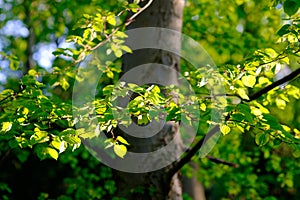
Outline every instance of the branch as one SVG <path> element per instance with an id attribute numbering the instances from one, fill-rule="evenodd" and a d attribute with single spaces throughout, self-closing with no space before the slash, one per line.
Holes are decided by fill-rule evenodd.
<path id="1" fill-rule="evenodd" d="M 209 160 L 218 164 L 221 164 L 236 168 L 238 167 L 238 164 L 226 161 L 225 160 L 210 156 L 206 156 Z"/>
<path id="2" fill-rule="evenodd" d="M 298 68 L 298 69 L 294 71 L 288 75 L 283 78 L 276 81 L 269 85 L 257 92 L 253 94 L 249 97 L 249 100 L 244 100 L 248 102 L 255 100 L 268 92 L 278 86 L 293 79 L 299 75 L 300 73 L 300 68 Z"/>
<path id="3" fill-rule="evenodd" d="M 187 152 L 182 159 L 175 163 L 170 173 L 172 175 L 176 173 L 178 171 L 187 163 L 191 160 L 191 159 L 198 151 L 202 146 L 208 140 L 215 134 L 219 131 L 219 125 L 218 125 L 213 128 L 199 141 L 188 151 Z M 278 86 L 297 77 L 300 73 L 300 68 L 281 79 L 274 82 L 270 85 L 251 95 L 247 101 L 248 102 L 255 100 L 264 94 L 268 92 L 277 86 Z M 230 164 L 236 166 L 236 163 L 235 165 L 233 164 L 216 158 L 216 159 L 209 158 L 209 159 L 215 161 L 213 162 L 220 163 L 230 165 Z"/>
<path id="4" fill-rule="evenodd" d="M 124 25 L 125 27 L 131 24 L 138 15 L 142 13 L 145 9 L 149 7 L 153 1 L 154 0 L 149 0 L 147 4 L 144 7 L 140 8 L 138 12 L 137 12 L 129 18 L 127 20 L 125 24 Z M 96 49 L 104 44 L 108 41 L 110 40 L 110 38 L 122 27 L 118 27 L 112 31 L 112 33 L 107 36 L 106 39 L 99 43 L 97 45 L 90 49 L 92 51 Z"/>
<path id="5" fill-rule="evenodd" d="M 27 44 L 26 53 L 28 54 L 27 57 L 26 65 L 24 66 L 23 73 L 26 74 L 27 74 L 30 69 L 34 68 L 35 64 L 33 58 L 33 48 L 35 40 L 34 27 L 32 26 L 31 17 L 30 5 L 29 2 L 25 2 L 24 7 L 26 18 L 26 25 L 28 26 L 29 34 L 27 38 Z"/>
<path id="6" fill-rule="evenodd" d="M 129 18 L 125 24 L 125 26 L 127 26 L 131 23 L 132 23 L 133 20 L 146 9 L 152 4 L 153 0 L 149 0 L 147 4 L 143 7 L 139 9 L 139 11 L 134 14 Z"/>
<path id="7" fill-rule="evenodd" d="M 175 174 L 178 171 L 187 163 L 191 160 L 191 158 L 195 155 L 205 142 L 206 141 L 210 139 L 213 135 L 219 131 L 219 126 L 216 126 L 212 128 L 206 135 L 202 137 L 200 141 L 199 141 L 188 151 L 187 152 L 183 158 L 176 163 L 170 172 L 171 175 Z"/>

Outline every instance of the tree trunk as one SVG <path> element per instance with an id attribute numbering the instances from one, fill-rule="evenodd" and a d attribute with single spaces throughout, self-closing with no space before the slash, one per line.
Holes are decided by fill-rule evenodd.
<path id="1" fill-rule="evenodd" d="M 117 186 L 117 196 L 129 199 L 164 199 L 170 199 L 174 200 L 178 199 L 182 199 L 182 190 L 178 172 L 172 176 L 168 172 L 171 166 L 167 166 L 162 169 L 157 170 L 153 172 L 143 173 L 131 173 L 114 171 L 114 175 Z M 132 22 L 128 28 L 131 29 L 143 27 L 157 27 L 166 28 L 181 32 L 182 22 L 182 15 L 184 4 L 184 0 L 154 0 L 151 5 Z M 150 138 L 143 138 L 142 143 L 134 137 L 126 136 L 126 138 L 133 147 L 128 151 L 141 152 L 150 152 L 162 148 L 172 140 L 175 141 L 176 147 L 172 153 L 177 155 L 182 153 L 181 142 L 178 124 L 174 122 L 167 122 L 159 132 Z M 132 54 L 128 54 L 123 57 L 123 74 L 138 66 L 149 63 L 154 63 L 163 65 L 173 69 L 178 70 L 180 60 L 179 56 L 173 54 L 159 49 L 141 49 L 136 51 Z M 135 77 L 135 83 L 142 83 L 146 81 L 149 83 L 157 83 L 157 81 L 163 81 L 169 85 L 173 84 L 177 84 L 177 73 L 171 73 L 167 70 L 163 70 L 149 66 L 145 68 L 143 76 Z M 164 42 L 173 46 L 177 49 L 180 49 L 181 42 L 180 38 L 175 38 L 171 36 L 168 38 L 163 38 Z M 137 41 L 145 39 L 143 35 L 135 35 L 133 39 Z M 151 160 L 151 162 L 162 162 L 158 160 Z M 149 1 L 143 2 L 141 6 L 145 5 Z M 119 134 L 127 134 L 119 130 Z"/>

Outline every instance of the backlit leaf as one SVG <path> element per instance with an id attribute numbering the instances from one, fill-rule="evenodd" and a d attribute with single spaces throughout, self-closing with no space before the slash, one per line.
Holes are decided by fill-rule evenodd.
<path id="1" fill-rule="evenodd" d="M 250 75 L 242 77 L 242 81 L 245 86 L 253 88 L 252 87 L 255 85 L 256 81 L 256 77 L 252 75 Z"/>
<path id="2" fill-rule="evenodd" d="M 123 137 L 119 136 L 117 136 L 116 140 L 124 144 L 129 145 L 129 144 Z"/>
<path id="3" fill-rule="evenodd" d="M 114 147 L 114 151 L 118 157 L 119 155 L 120 158 L 124 158 L 125 154 L 126 156 L 127 150 L 127 149 L 125 145 L 121 145 L 115 144 Z"/>
<path id="4" fill-rule="evenodd" d="M 0 131 L 7 132 L 10 130 L 11 130 L 12 126 L 12 122 L 3 122 L 2 125 L 2 130 Z"/>
<path id="5" fill-rule="evenodd" d="M 238 95 L 243 99 L 249 100 L 249 98 L 245 90 L 246 89 L 240 88 L 238 88 L 237 91 Z"/>
<path id="6" fill-rule="evenodd" d="M 225 125 L 221 125 L 220 128 L 221 133 L 224 135 L 226 135 L 230 132 L 231 128 L 229 126 Z"/>

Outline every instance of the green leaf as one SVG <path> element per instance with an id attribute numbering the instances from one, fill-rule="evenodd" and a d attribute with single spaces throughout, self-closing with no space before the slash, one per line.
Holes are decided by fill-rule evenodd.
<path id="1" fill-rule="evenodd" d="M 76 136 L 68 135 L 67 135 L 63 137 L 63 140 L 71 144 L 77 144 L 81 142 L 80 138 Z"/>
<path id="2" fill-rule="evenodd" d="M 270 125 L 270 128 L 277 130 L 283 130 L 282 126 L 281 126 L 276 118 L 271 115 L 267 114 L 263 114 L 263 120 L 264 120 L 266 124 Z"/>
<path id="3" fill-rule="evenodd" d="M 251 113 L 251 110 L 249 106 L 245 104 L 240 104 L 237 106 L 240 112 L 245 116 L 245 120 L 246 120 L 251 123 L 253 123 L 253 117 Z"/>
<path id="4" fill-rule="evenodd" d="M 282 26 L 277 33 L 279 36 L 282 36 L 290 32 L 289 29 L 291 25 L 290 24 L 286 24 Z"/>
<path id="5" fill-rule="evenodd" d="M 70 85 L 66 79 L 65 78 L 61 78 L 60 80 L 60 84 L 64 90 L 67 90 L 68 89 Z"/>
<path id="6" fill-rule="evenodd" d="M 9 132 L 7 131 L 11 130 L 12 126 L 12 122 L 2 122 L 2 127 L 1 131 L 5 132 Z"/>
<path id="7" fill-rule="evenodd" d="M 245 119 L 245 116 L 241 114 L 237 113 L 238 114 L 232 114 L 231 118 L 234 120 L 241 122 Z"/>
<path id="8" fill-rule="evenodd" d="M 149 121 L 146 115 L 142 114 L 144 115 L 139 115 L 138 118 L 138 124 L 140 125 L 144 124 L 144 125 L 148 124 Z"/>
<path id="9" fill-rule="evenodd" d="M 299 5 L 296 0 L 286 0 L 284 3 L 284 12 L 290 16 L 294 15 L 298 10 L 299 9 Z"/>
<path id="10" fill-rule="evenodd" d="M 114 88 L 114 85 L 107 85 L 107 86 L 102 89 L 104 90 L 102 90 L 104 95 L 106 95 L 111 94 Z"/>
<path id="11" fill-rule="evenodd" d="M 10 69 L 14 71 L 18 70 L 20 62 L 20 61 L 15 58 L 11 58 L 10 60 L 10 64 L 9 65 Z"/>
<path id="12" fill-rule="evenodd" d="M 257 134 L 256 133 L 255 140 L 256 144 L 260 146 L 262 146 L 266 144 L 269 140 L 269 134 L 267 133 L 261 132 Z"/>
<path id="13" fill-rule="evenodd" d="M 127 38 L 128 37 L 124 32 L 118 31 L 117 31 L 115 35 L 116 36 L 119 38 Z"/>
<path id="14" fill-rule="evenodd" d="M 280 145 L 282 142 L 280 139 L 276 138 L 273 142 L 275 146 Z"/>
<path id="15" fill-rule="evenodd" d="M 229 126 L 225 125 L 221 125 L 220 128 L 220 130 L 223 135 L 227 135 L 231 130 L 231 128 Z"/>
<path id="16" fill-rule="evenodd" d="M 115 154 L 121 158 L 124 158 L 125 154 L 126 156 L 127 150 L 127 149 L 125 145 L 121 145 L 115 144 L 114 146 L 114 150 Z"/>
<path id="17" fill-rule="evenodd" d="M 250 75 L 242 77 L 242 81 L 245 86 L 253 88 L 252 87 L 255 85 L 256 81 L 256 77 L 252 75 Z"/>

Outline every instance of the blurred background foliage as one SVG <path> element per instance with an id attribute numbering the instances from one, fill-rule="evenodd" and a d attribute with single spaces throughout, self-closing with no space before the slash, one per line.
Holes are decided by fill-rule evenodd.
<path id="1" fill-rule="evenodd" d="M 83 14 L 95 14 L 99 9 L 117 12 L 124 1 L 82 0 L 77 1 L 63 0 L 0 0 L 0 51 L 6 53 L 0 59 L 0 90 L 10 88 L 18 92 L 20 86 L 18 80 L 27 72 L 29 67 L 35 69 L 40 72 L 57 70 L 57 79 L 62 87 L 51 88 L 50 91 L 60 96 L 62 100 L 66 102 L 70 101 L 73 77 L 64 73 L 64 66 L 75 68 L 73 61 L 65 57 L 56 57 L 51 54 L 56 48 L 66 48 L 76 44 L 65 43 L 66 35 L 79 35 L 80 29 L 72 29 L 77 21 L 81 20 Z M 206 158 L 200 159 L 196 156 L 194 160 L 198 165 L 197 178 L 205 187 L 207 199 L 300 199 L 300 152 L 294 152 L 287 144 L 273 142 L 259 148 L 253 139 L 253 129 L 241 134 L 237 131 L 220 138 L 210 155 L 238 164 L 236 168 L 214 163 Z M 235 65 L 246 62 L 259 49 L 271 48 L 279 52 L 286 47 L 281 43 L 276 43 L 279 38 L 277 33 L 283 24 L 287 24 L 292 20 L 288 14 L 292 13 L 294 18 L 299 20 L 299 12 L 295 14 L 290 7 L 295 1 L 291 0 L 285 1 L 233 0 L 226 1 L 222 0 L 215 1 L 203 0 L 187 0 L 184 12 L 183 32 L 199 42 L 207 51 L 218 66 Z M 15 148 L 11 150 L 6 140 L 0 139 L 0 199 L 113 199 L 116 188 L 110 169 L 97 161 L 81 146 L 75 151 L 68 150 L 59 157 L 58 161 L 47 159 L 41 161 L 27 149 Z M 274 105 L 268 105 L 268 109 L 278 118 L 281 124 L 300 129 L 299 101 L 291 99 L 283 110 Z M 296 58 L 290 56 L 290 70 L 296 69 L 299 65 Z M 189 166 L 185 166 L 182 173 L 189 177 L 193 175 L 192 170 Z M 299 78 L 291 83 L 299 88 Z M 182 61 L 182 72 L 189 67 Z M 45 82 L 53 77 L 44 76 Z M 288 5 L 286 10 L 283 5 Z M 190 199 L 186 194 L 185 198 Z"/>

